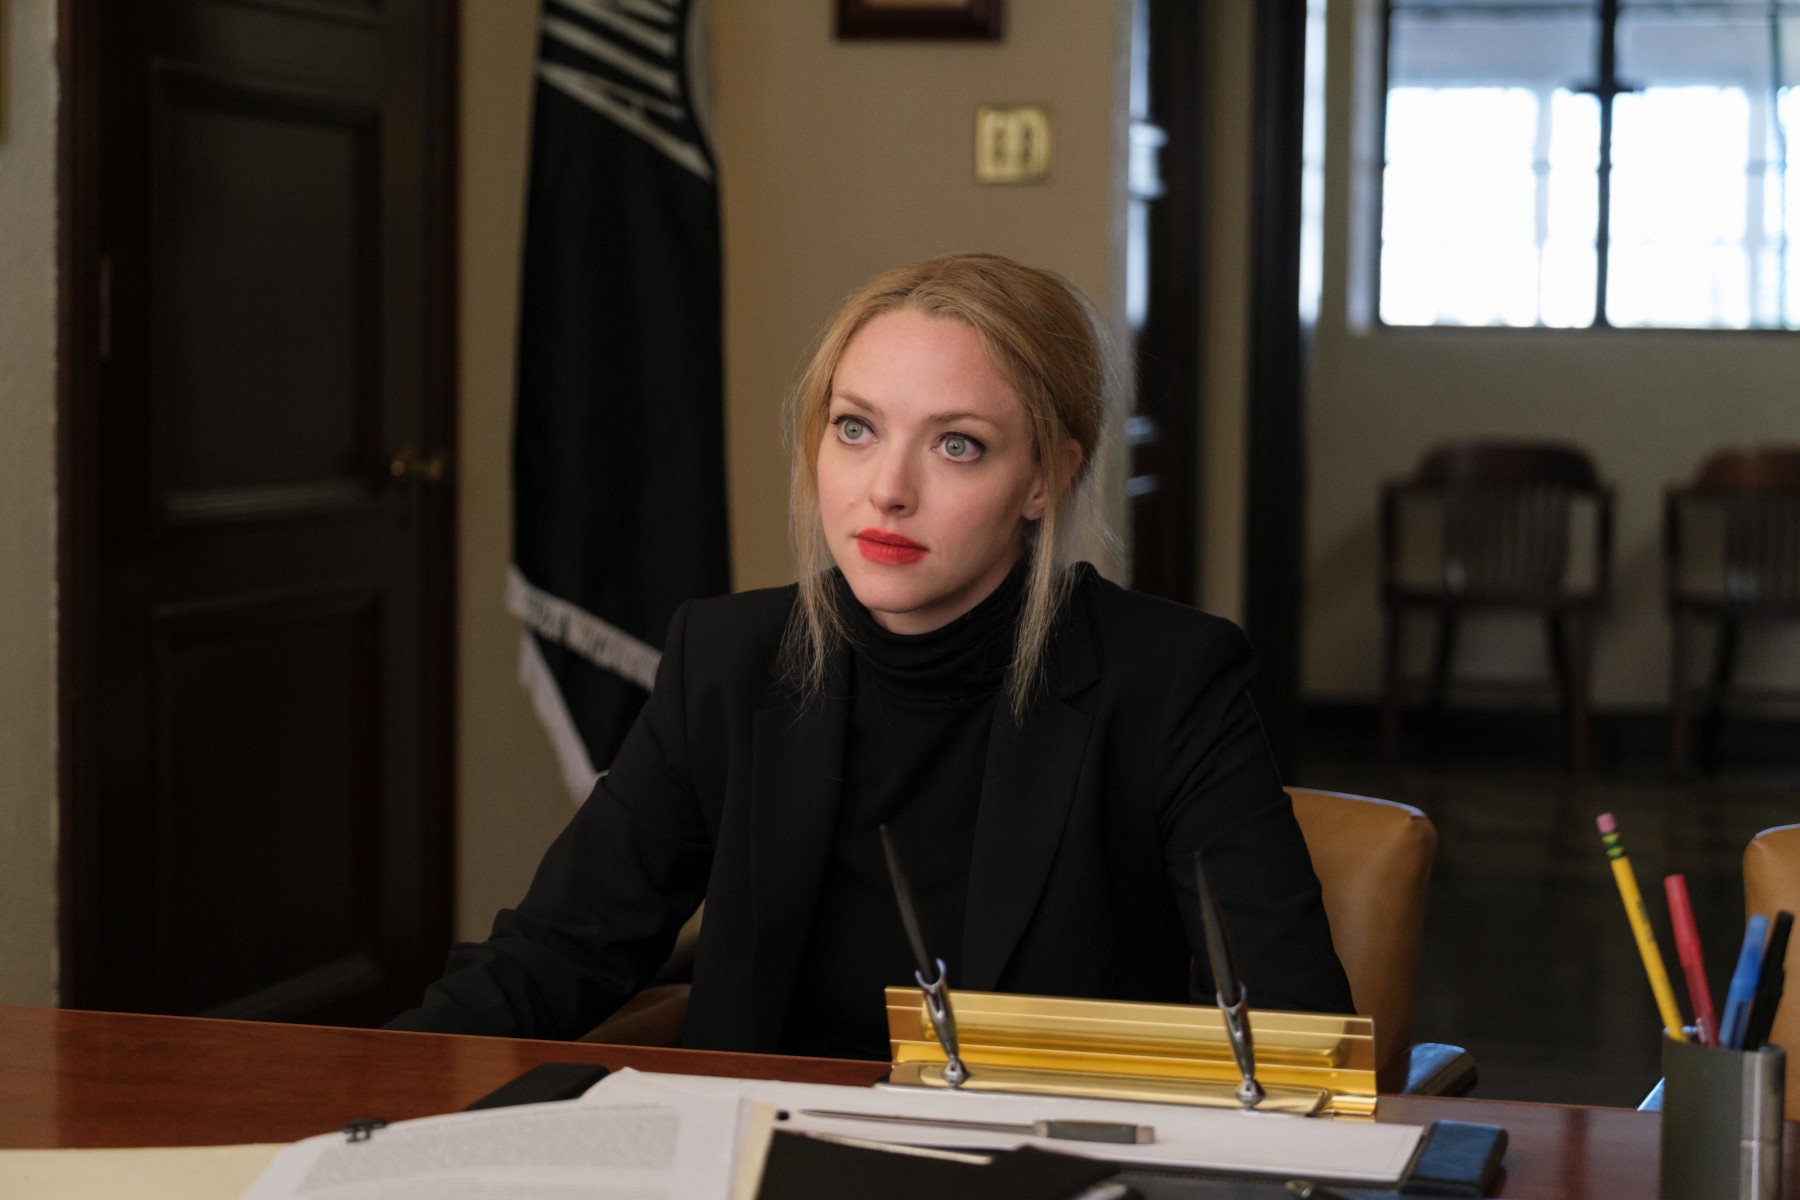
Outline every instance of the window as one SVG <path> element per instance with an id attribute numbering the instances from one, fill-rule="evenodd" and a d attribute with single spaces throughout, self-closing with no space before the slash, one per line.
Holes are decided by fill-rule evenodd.
<path id="1" fill-rule="evenodd" d="M 1800 124 L 1800 0 L 1390 0 L 1387 6 L 1387 91 L 1378 312 L 1388 325 L 1585 326 L 1800 329 L 1800 264 L 1792 250 L 1791 232 L 1800 221 L 1800 174 L 1789 180 L 1789 136 Z"/>

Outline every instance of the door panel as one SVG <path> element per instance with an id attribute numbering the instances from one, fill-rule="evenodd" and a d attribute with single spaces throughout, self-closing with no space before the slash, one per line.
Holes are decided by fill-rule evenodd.
<path id="1" fill-rule="evenodd" d="M 160 302 L 154 315 L 155 407 L 166 421 L 167 491 L 174 506 L 205 501 L 205 493 L 367 479 L 380 426 L 374 356 L 379 350 L 376 241 L 380 127 L 375 111 L 262 87 L 235 87 L 164 69 L 156 80 L 153 280 Z"/>
<path id="2" fill-rule="evenodd" d="M 115 0 L 72 8 L 74 134 L 69 158 L 67 259 L 75 313 L 95 313 L 67 339 L 72 583 L 65 601 L 68 713 L 66 1004 L 89 1007 L 314 1021 L 377 1021 L 407 1005 L 440 966 L 450 927 L 450 491 L 443 482 L 392 479 L 386 465 L 402 446 L 449 452 L 451 328 L 453 45 L 449 0 L 386 0 L 379 6 L 322 0 Z"/>
<path id="3" fill-rule="evenodd" d="M 151 1003 L 160 1010 L 221 1015 L 217 1007 L 281 981 L 378 954 L 374 923 L 382 746 L 379 664 L 382 639 L 378 593 L 352 590 L 171 607 L 158 614 L 158 748 L 153 768 L 157 857 L 164 867 L 155 901 L 157 982 Z M 279 996 L 264 996 L 263 1005 L 277 1012 Z"/>

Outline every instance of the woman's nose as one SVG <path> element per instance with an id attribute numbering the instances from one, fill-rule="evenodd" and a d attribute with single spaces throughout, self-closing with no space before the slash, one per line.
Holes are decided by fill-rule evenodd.
<path id="1" fill-rule="evenodd" d="M 900 453 L 884 454 L 877 465 L 871 483 L 870 502 L 883 512 L 908 512 L 915 506 L 917 498 L 917 485 L 914 466 L 907 455 Z"/>

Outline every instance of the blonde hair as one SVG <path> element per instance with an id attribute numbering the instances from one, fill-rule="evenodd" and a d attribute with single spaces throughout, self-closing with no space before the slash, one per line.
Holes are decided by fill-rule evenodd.
<path id="1" fill-rule="evenodd" d="M 1057 275 L 989 254 L 967 254 L 928 260 L 882 273 L 848 298 L 822 332 L 808 366 L 789 399 L 788 428 L 791 455 L 790 524 L 799 575 L 799 596 L 785 635 L 783 657 L 789 679 L 810 695 L 822 688 L 829 659 L 847 632 L 829 573 L 834 564 L 820 523 L 817 466 L 835 371 L 850 340 L 876 316 L 904 310 L 962 322 L 978 333 L 993 367 L 1021 402 L 1034 430 L 1033 448 L 1049 497 L 1044 516 L 1026 531 L 1024 551 L 1028 561 L 1024 600 L 1005 688 L 1013 717 L 1021 723 L 1041 679 L 1049 636 L 1070 588 L 1069 565 L 1084 528 L 1102 531 L 1088 488 L 1116 380 L 1109 340 L 1091 304 L 1076 286 Z"/>

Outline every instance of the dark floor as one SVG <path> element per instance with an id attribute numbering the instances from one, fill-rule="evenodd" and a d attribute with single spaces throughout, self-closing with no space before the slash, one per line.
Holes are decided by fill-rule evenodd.
<path id="1" fill-rule="evenodd" d="M 1671 783 L 1658 764 L 1615 765 L 1576 781 L 1562 768 L 1554 742 L 1539 756 L 1464 757 L 1390 766 L 1342 737 L 1310 739 L 1315 751 L 1293 774 L 1296 784 L 1399 800 L 1423 809 L 1438 827 L 1439 845 L 1424 935 L 1415 1037 L 1463 1045 L 1477 1057 L 1480 1097 L 1634 1106 L 1659 1078 L 1659 1018 L 1594 824 L 1597 814 L 1614 812 L 1685 1012 L 1689 1010 L 1668 924 L 1661 879 L 1672 870 L 1686 873 L 1717 1006 L 1737 951 L 1743 922 L 1741 858 L 1746 842 L 1762 828 L 1800 821 L 1800 767 L 1727 771 L 1688 783 Z"/>

